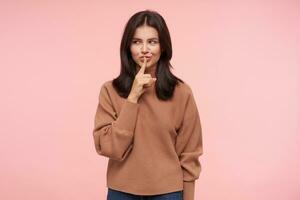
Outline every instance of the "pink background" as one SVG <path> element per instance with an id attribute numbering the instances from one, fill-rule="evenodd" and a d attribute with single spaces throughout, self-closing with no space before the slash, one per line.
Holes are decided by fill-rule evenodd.
<path id="1" fill-rule="evenodd" d="M 36 200 L 43 199 L 70 200 L 106 200 L 106 168 L 108 159 L 97 155 L 94 146 L 92 134 L 93 123 L 100 87 L 104 81 L 111 79 L 119 74 L 119 46 L 123 29 L 130 16 L 134 13 L 147 8 L 156 10 L 164 16 L 170 30 L 173 44 L 173 57 L 171 62 L 174 67 L 173 72 L 187 82 L 192 87 L 200 113 L 203 130 L 204 153 L 201 157 L 202 171 L 200 177 L 196 183 L 196 200 L 267 200 L 299 200 L 300 170 L 300 27 L 300 1 L 192 1 L 132 1 L 7 1 L 0 2 L 0 63 L 1 115 L 0 138 L 1 166 L 0 199 L 7 200 L 27 199 Z"/>

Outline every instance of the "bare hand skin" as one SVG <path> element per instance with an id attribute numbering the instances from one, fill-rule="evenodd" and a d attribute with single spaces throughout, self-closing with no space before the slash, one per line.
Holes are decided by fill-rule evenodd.
<path id="1" fill-rule="evenodd" d="M 150 87 L 156 80 L 156 78 L 152 78 L 150 74 L 144 74 L 146 67 L 147 63 L 147 59 L 145 57 L 143 64 L 138 72 L 135 77 L 130 93 L 127 99 L 132 102 L 134 103 L 138 103 L 137 102 L 140 97 L 145 91 L 148 88 L 146 87 Z"/>

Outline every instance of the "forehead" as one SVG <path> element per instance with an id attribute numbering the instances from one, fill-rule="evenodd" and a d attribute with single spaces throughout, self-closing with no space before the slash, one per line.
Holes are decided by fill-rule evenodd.
<path id="1" fill-rule="evenodd" d="M 158 38 L 158 33 L 156 29 L 152 27 L 145 25 L 146 26 L 141 26 L 136 29 L 133 37 L 136 38 L 142 39 L 153 38 Z"/>

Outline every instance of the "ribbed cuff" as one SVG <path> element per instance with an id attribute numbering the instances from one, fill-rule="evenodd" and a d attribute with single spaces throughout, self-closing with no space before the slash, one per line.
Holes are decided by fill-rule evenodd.
<path id="1" fill-rule="evenodd" d="M 183 184 L 183 200 L 194 200 L 194 195 L 195 185 L 195 181 L 191 181 L 191 182 L 184 181 Z"/>
<path id="2" fill-rule="evenodd" d="M 116 121 L 116 126 L 121 129 L 131 132 L 133 132 L 134 128 L 135 128 L 137 115 L 138 111 L 139 104 L 131 102 L 126 99 L 124 102 L 123 106 L 118 117 Z"/>

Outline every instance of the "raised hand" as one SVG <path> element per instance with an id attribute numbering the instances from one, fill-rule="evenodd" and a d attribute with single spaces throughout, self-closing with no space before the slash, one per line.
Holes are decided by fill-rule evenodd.
<path id="1" fill-rule="evenodd" d="M 141 95 L 145 92 L 146 88 L 151 86 L 156 80 L 156 78 L 152 78 L 150 74 L 145 74 L 145 70 L 147 66 L 147 60 L 145 57 L 142 65 L 140 69 L 136 75 L 134 81 L 129 95 L 127 99 L 135 103 L 137 103 L 137 102 Z"/>

